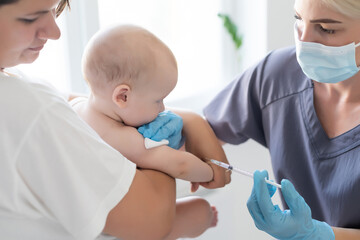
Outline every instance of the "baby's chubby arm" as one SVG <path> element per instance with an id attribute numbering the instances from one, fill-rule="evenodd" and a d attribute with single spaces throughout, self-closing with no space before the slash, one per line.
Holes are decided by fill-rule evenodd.
<path id="1" fill-rule="evenodd" d="M 194 155 L 188 152 L 176 150 L 167 146 L 161 146 L 150 149 L 145 149 L 144 137 L 138 132 L 136 128 L 127 126 L 113 129 L 110 133 L 103 137 L 105 141 L 124 155 L 128 159 L 135 163 L 140 168 L 159 170 L 173 177 L 194 182 L 208 182 L 213 180 L 213 173 L 212 164 L 211 166 Z"/>
<path id="2" fill-rule="evenodd" d="M 183 120 L 183 133 L 186 139 L 185 143 L 187 151 L 192 153 L 200 158 L 209 159 L 213 159 L 228 163 L 225 153 L 220 143 L 212 129 L 207 121 L 201 116 L 195 113 L 188 111 L 177 109 L 172 109 L 172 111 L 181 116 Z M 231 182 L 230 172 L 218 166 L 214 166 L 214 181 L 209 182 L 200 184 L 204 187 L 210 189 L 222 187 Z"/>

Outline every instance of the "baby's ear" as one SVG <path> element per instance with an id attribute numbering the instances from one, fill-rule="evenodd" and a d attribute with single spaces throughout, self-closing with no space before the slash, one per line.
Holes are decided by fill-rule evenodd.
<path id="1" fill-rule="evenodd" d="M 121 108 L 125 107 L 127 104 L 128 100 L 131 90 L 130 86 L 129 86 L 125 84 L 121 84 L 117 86 L 116 86 L 113 92 L 112 97 L 112 101 Z"/>

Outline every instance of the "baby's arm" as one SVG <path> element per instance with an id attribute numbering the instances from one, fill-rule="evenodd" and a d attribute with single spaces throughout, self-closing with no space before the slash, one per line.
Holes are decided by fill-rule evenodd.
<path id="1" fill-rule="evenodd" d="M 215 134 L 210 126 L 208 122 L 199 115 L 192 112 L 181 110 L 172 110 L 177 114 L 181 116 L 183 120 L 183 134 L 185 135 L 185 139 L 186 151 L 190 152 L 199 157 L 200 158 L 209 158 L 218 160 L 223 162 L 228 163 L 225 153 Z M 202 183 L 201 185 L 206 188 L 217 188 L 222 187 L 230 182 L 231 178 L 230 176 L 231 172 L 230 171 L 226 172 L 223 168 L 219 167 L 214 167 L 214 181 L 207 183 Z"/>
<path id="2" fill-rule="evenodd" d="M 168 174 L 172 177 L 194 182 L 210 182 L 213 178 L 213 170 L 211 166 L 194 155 L 188 152 L 176 150 L 166 146 L 162 146 L 149 149 L 145 148 L 143 136 L 133 127 L 124 126 L 119 128 L 115 128 L 105 136 L 102 136 L 105 141 L 120 152 L 127 158 L 135 163 L 138 167 L 142 168 L 158 170 Z"/>

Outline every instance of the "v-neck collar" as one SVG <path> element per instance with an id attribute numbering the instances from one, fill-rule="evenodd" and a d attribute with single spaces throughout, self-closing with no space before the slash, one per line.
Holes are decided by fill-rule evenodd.
<path id="1" fill-rule="evenodd" d="M 360 125 L 359 125 L 344 133 L 340 135 L 333 138 L 329 138 L 326 133 L 321 124 L 317 116 L 314 105 L 314 88 L 312 87 L 303 91 L 301 95 L 301 106 L 303 117 L 307 130 L 309 136 L 313 147 L 319 159 L 326 159 L 335 157 L 360 145 Z M 310 81 L 312 80 L 306 79 Z"/>

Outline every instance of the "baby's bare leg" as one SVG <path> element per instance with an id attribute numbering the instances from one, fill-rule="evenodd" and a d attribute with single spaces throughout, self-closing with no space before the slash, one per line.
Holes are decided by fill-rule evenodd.
<path id="1" fill-rule="evenodd" d="M 215 207 L 211 206 L 205 199 L 198 197 L 185 197 L 187 198 L 178 199 L 176 206 L 176 214 L 174 224 L 171 232 L 165 240 L 172 240 L 180 238 L 194 238 L 200 235 L 208 229 L 208 228 L 216 226 L 217 222 L 217 211 Z"/>

